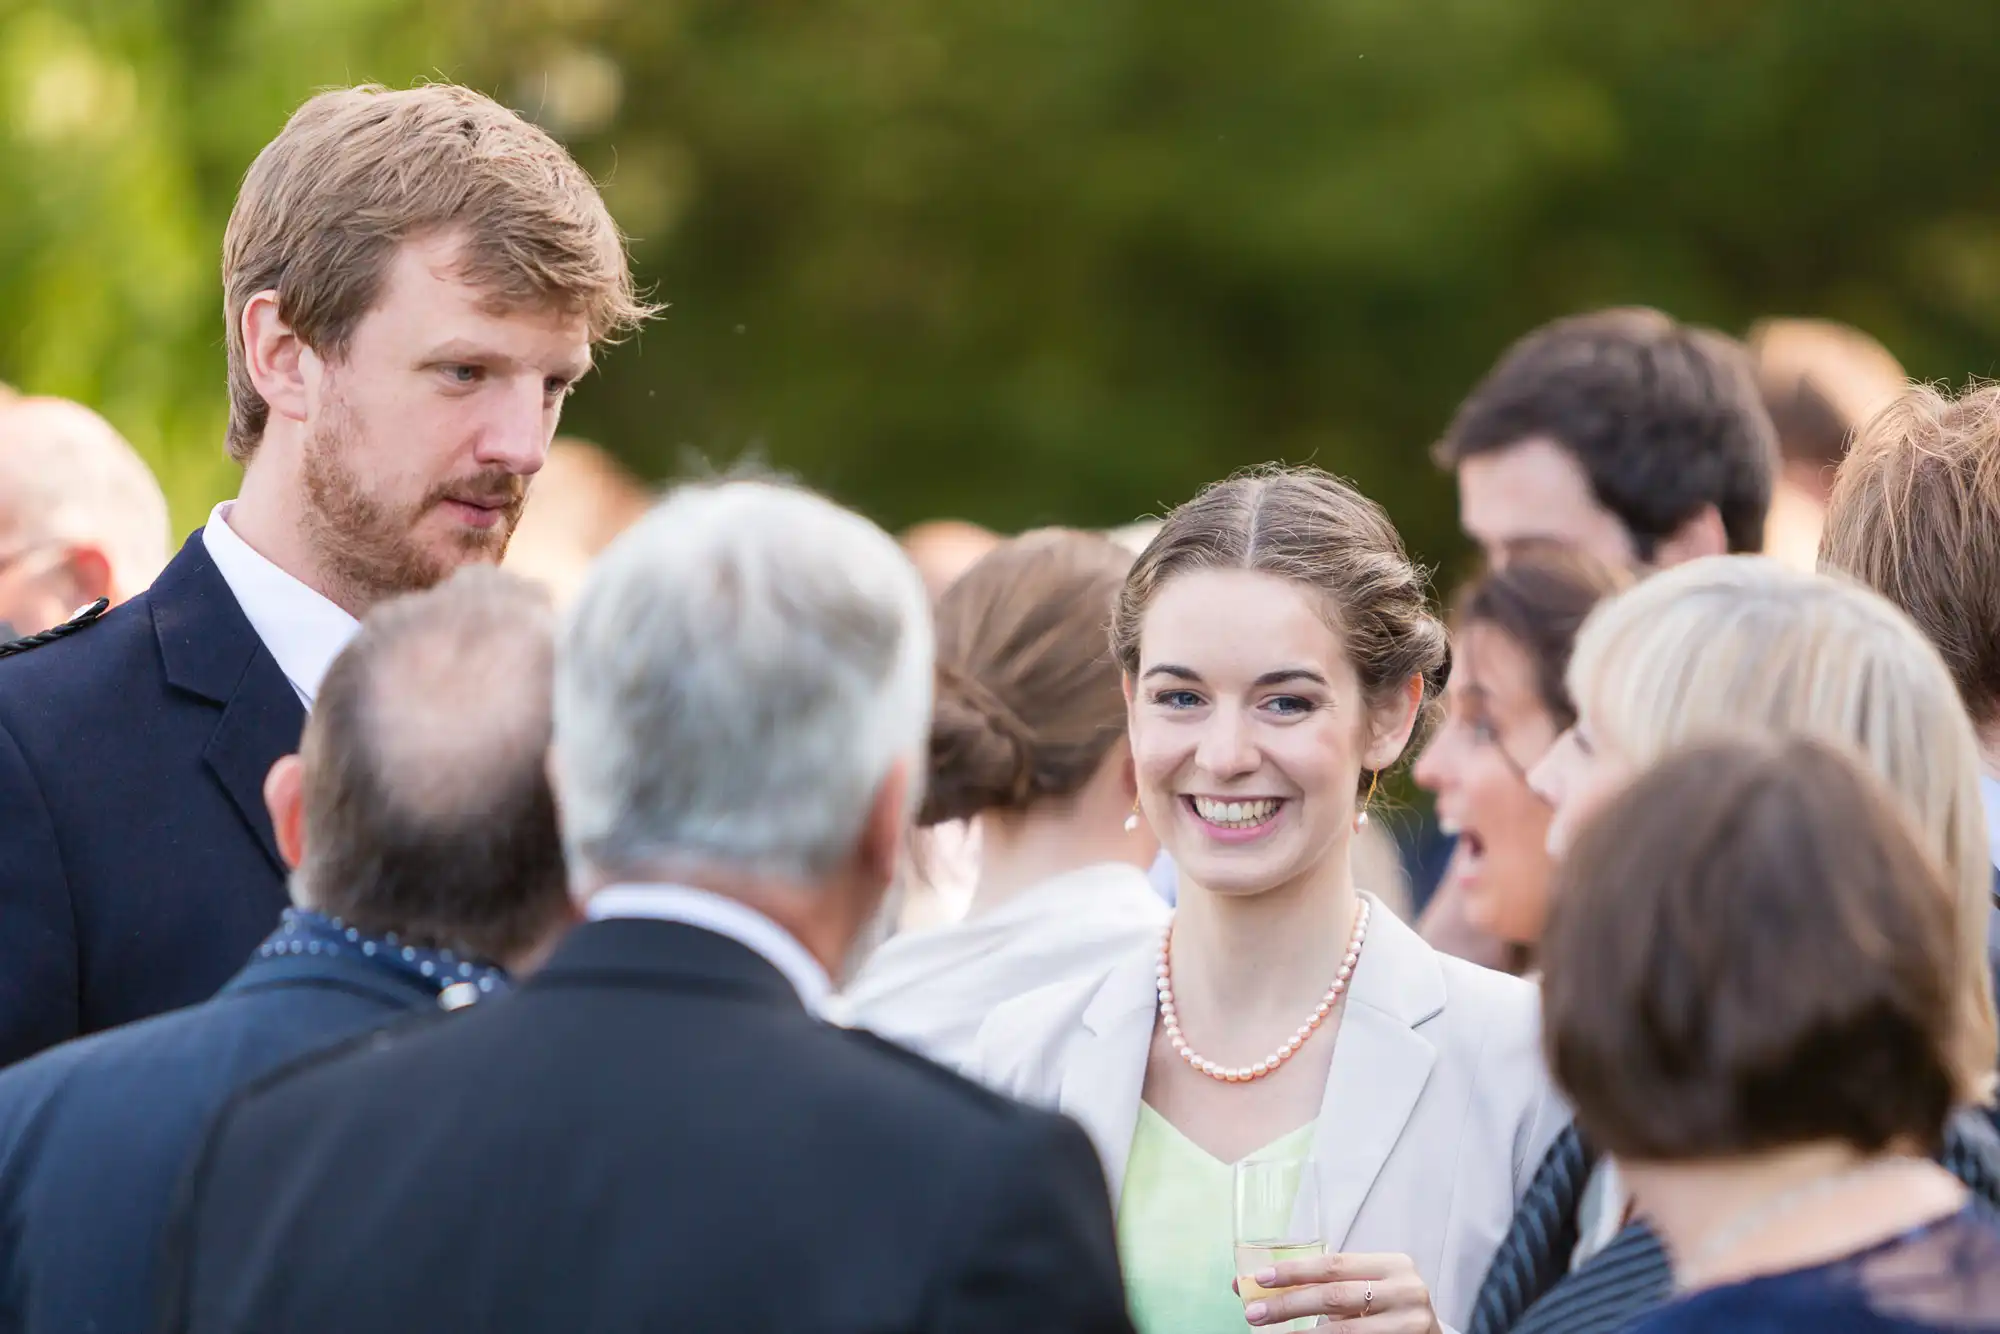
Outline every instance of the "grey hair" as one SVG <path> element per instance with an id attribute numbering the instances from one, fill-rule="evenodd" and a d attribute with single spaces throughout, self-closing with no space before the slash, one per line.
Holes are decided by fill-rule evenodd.
<path id="1" fill-rule="evenodd" d="M 889 536 L 867 520 L 805 490 L 767 480 L 687 484 L 671 493 L 605 551 L 589 573 L 560 640 L 555 680 L 554 766 L 573 881 L 703 867 L 810 880 L 828 874 L 853 854 L 875 795 L 899 760 L 911 775 L 910 814 L 917 803 L 932 703 L 933 637 L 922 579 Z"/>

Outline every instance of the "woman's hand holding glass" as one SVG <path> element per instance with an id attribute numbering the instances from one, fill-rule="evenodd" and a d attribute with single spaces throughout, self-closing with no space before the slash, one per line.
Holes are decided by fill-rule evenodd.
<path id="1" fill-rule="evenodd" d="M 1245 1318 L 1252 1327 L 1269 1328 L 1297 1318 L 1319 1316 L 1369 1334 L 1442 1334 L 1425 1284 L 1406 1255 L 1350 1253 L 1309 1257 L 1283 1262 L 1250 1276 L 1261 1290 L 1278 1290 L 1246 1305 Z"/>

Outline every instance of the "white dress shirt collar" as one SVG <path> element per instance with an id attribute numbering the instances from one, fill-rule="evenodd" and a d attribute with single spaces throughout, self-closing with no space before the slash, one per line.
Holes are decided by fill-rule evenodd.
<path id="1" fill-rule="evenodd" d="M 329 666 L 360 628 L 354 617 L 250 547 L 227 523 L 234 502 L 226 501 L 216 506 L 203 530 L 204 547 L 261 641 L 271 654 L 304 705 L 310 708 Z"/>
<path id="2" fill-rule="evenodd" d="M 825 968 L 789 932 L 765 915 L 737 901 L 709 891 L 677 884 L 615 884 L 593 894 L 584 905 L 585 916 L 592 921 L 616 918 L 645 918 L 682 923 L 718 934 L 745 946 L 774 966 L 794 988 L 808 1013 L 821 1016 L 833 987 Z"/>

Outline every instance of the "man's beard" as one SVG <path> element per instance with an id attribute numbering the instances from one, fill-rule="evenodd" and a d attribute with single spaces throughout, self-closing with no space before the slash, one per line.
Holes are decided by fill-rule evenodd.
<path id="1" fill-rule="evenodd" d="M 527 479 L 501 469 L 487 470 L 441 485 L 412 506 L 391 508 L 369 493 L 347 461 L 360 426 L 343 402 L 334 401 L 306 441 L 302 474 L 308 501 L 303 533 L 325 578 L 335 586 L 342 604 L 366 606 L 395 595 L 433 587 L 467 562 L 499 563 L 518 522 L 525 499 Z M 450 499 L 489 504 L 504 502 L 499 521 L 489 529 L 458 527 L 452 551 L 428 551 L 415 540 L 415 527 L 438 505 Z"/>

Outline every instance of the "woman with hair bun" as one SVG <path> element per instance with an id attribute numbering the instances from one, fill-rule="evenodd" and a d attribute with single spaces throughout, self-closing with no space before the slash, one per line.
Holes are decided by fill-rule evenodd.
<path id="1" fill-rule="evenodd" d="M 1532 984 L 1440 955 L 1355 883 L 1352 847 L 1381 773 L 1400 762 L 1447 675 L 1446 632 L 1429 605 L 1426 580 L 1380 507 L 1320 470 L 1268 468 L 1214 485 L 1171 514 L 1124 581 L 1111 641 L 1124 677 L 1140 807 L 1179 867 L 1180 897 L 1170 926 L 1100 976 L 1050 987 L 999 1008 L 978 1035 L 976 1071 L 1005 1090 L 1074 1115 L 1092 1134 L 1110 1179 L 1135 1321 L 1144 1334 L 1208 1334 L 1325 1316 L 1419 1334 L 1459 1327 L 1528 1177 L 1567 1117 L 1538 1057 L 1538 997 Z M 1232 1168 L 1251 1157 L 1309 1162 L 1318 1200 L 1309 1217 L 1325 1254 L 1238 1273 L 1233 1252 Z"/>
<path id="2" fill-rule="evenodd" d="M 977 819 L 982 842 L 978 880 L 964 921 L 894 936 L 871 956 L 842 998 L 841 1017 L 950 1064 L 963 1064 L 979 1025 L 996 1004 L 1050 983 L 1105 969 L 1114 958 L 1155 938 L 1168 910 L 1146 876 L 1159 847 L 1145 823 L 1133 819 L 1135 791 L 1118 665 L 1110 653 L 1105 628 L 1132 557 L 1106 537 L 1048 528 L 997 545 L 953 584 L 937 603 L 937 691 L 922 826 Z"/>

